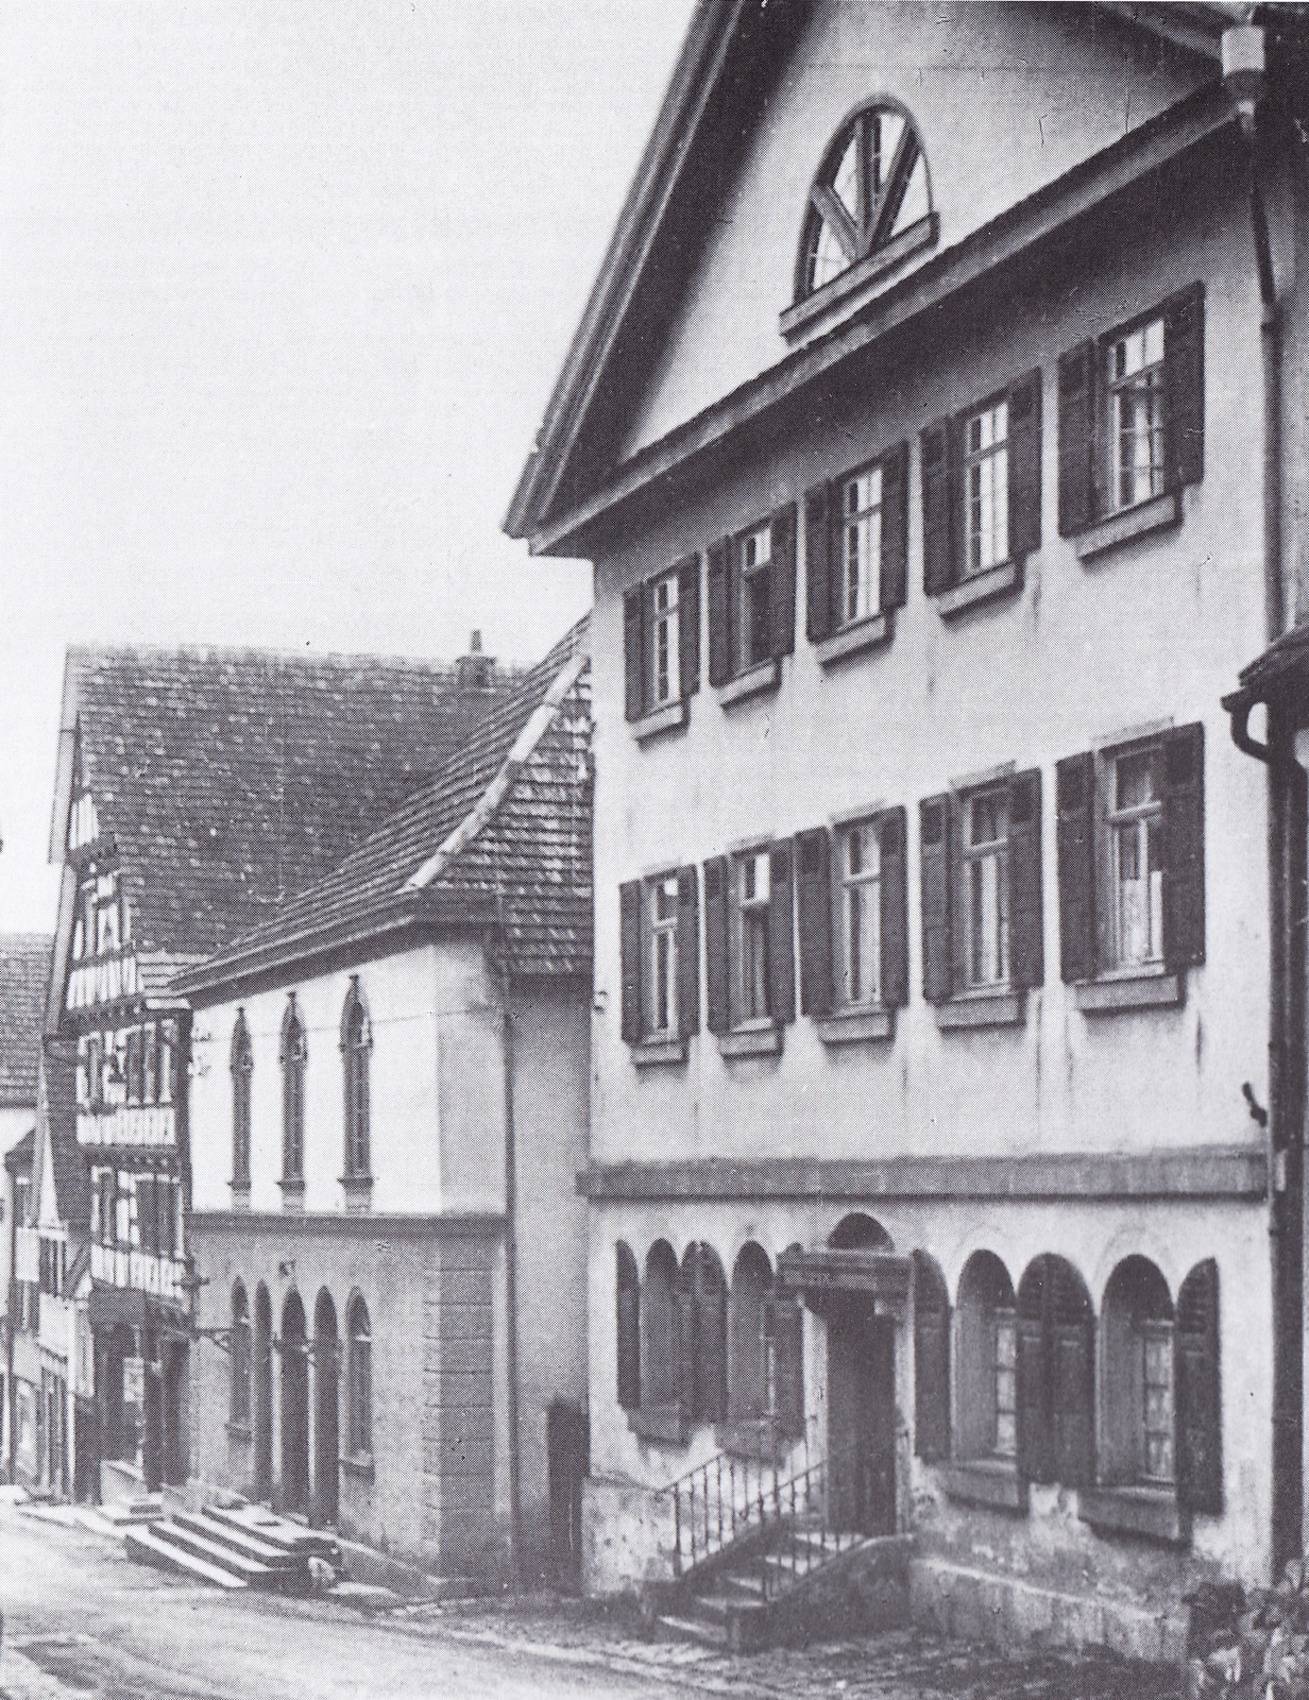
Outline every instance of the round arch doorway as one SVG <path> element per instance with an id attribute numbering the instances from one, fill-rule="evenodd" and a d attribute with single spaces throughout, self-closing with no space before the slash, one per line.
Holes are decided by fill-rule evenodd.
<path id="1" fill-rule="evenodd" d="M 339 1436 L 338 1383 L 339 1354 L 337 1318 L 330 1292 L 324 1289 L 319 1292 L 315 1310 L 314 1361 L 315 1396 L 314 1518 L 318 1524 L 335 1524 L 338 1516 L 338 1470 Z"/>
<path id="2" fill-rule="evenodd" d="M 284 1304 L 281 1329 L 281 1447 L 282 1509 L 305 1514 L 309 1508 L 309 1456 L 308 1355 L 305 1312 L 298 1294 L 292 1290 Z"/>

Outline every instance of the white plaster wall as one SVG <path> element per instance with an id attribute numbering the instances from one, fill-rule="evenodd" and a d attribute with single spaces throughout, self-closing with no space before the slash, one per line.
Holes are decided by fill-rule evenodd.
<path id="1" fill-rule="evenodd" d="M 686 304 L 623 453 L 632 454 L 781 359 L 787 350 L 777 316 L 793 299 L 793 274 L 809 187 L 828 143 L 854 105 L 887 94 L 909 107 L 922 135 L 940 227 L 937 252 L 953 247 L 1004 211 L 1135 129 L 1218 73 L 1090 9 L 962 4 L 875 4 L 870 0 L 832 0 L 819 7 L 767 111 L 747 160 L 727 192 Z"/>
<path id="2" fill-rule="evenodd" d="M 615 1246 L 622 1239 L 630 1246 L 640 1269 L 654 1240 L 666 1238 L 680 1259 L 691 1240 L 707 1241 L 719 1255 L 729 1280 L 740 1248 L 754 1239 L 776 1265 L 777 1255 L 791 1243 L 821 1244 L 850 1209 L 864 1209 L 886 1228 L 897 1251 L 926 1250 L 940 1263 L 953 1305 L 962 1268 L 975 1250 L 988 1249 L 1003 1260 L 1016 1290 L 1031 1259 L 1052 1251 L 1072 1262 L 1086 1282 L 1098 1319 L 1108 1278 L 1122 1258 L 1139 1253 L 1159 1266 L 1174 1300 L 1187 1273 L 1199 1261 L 1212 1255 L 1218 1263 L 1225 1514 L 1219 1517 L 1195 1516 L 1193 1558 L 1249 1578 L 1267 1571 L 1271 1492 L 1271 1288 L 1266 1216 L 1260 1205 L 1197 1201 L 1008 1203 L 968 1201 L 808 1202 L 780 1200 L 613 1202 L 591 1206 L 589 1286 L 592 1474 L 658 1489 L 719 1452 L 711 1425 L 698 1425 L 685 1447 L 648 1442 L 633 1434 L 616 1400 Z M 812 1458 L 826 1451 L 826 1334 L 821 1320 L 806 1312 L 805 1388 L 806 1434 Z M 901 1341 L 896 1397 L 913 1433 L 912 1336 Z"/>
<path id="3" fill-rule="evenodd" d="M 339 1026 L 352 973 L 356 974 L 372 1020 L 370 1143 L 374 1181 L 372 1209 L 410 1212 L 440 1209 L 442 1196 L 437 1105 L 438 995 L 435 949 L 426 946 L 293 984 L 306 1030 L 304 1204 L 306 1211 L 344 1211 L 343 1081 Z M 290 984 L 197 1011 L 193 1022 L 190 1109 L 194 1210 L 224 1210 L 231 1206 L 232 1146 L 231 1040 L 238 1007 L 243 1007 L 253 1046 L 250 1209 L 275 1212 L 282 1208 L 282 1076 L 278 1058 Z"/>
<path id="4" fill-rule="evenodd" d="M 597 1015 L 594 1022 L 593 1155 L 596 1160 L 1124 1150 L 1257 1139 L 1240 1090 L 1246 1080 L 1266 1103 L 1267 903 L 1263 769 L 1234 749 L 1219 699 L 1263 644 L 1260 481 L 1259 308 L 1249 263 L 1246 212 L 1234 193 L 1171 244 L 1125 245 L 1064 304 L 1050 299 L 995 302 L 981 331 L 942 324 L 940 345 L 921 337 L 914 366 L 888 371 L 842 414 L 816 405 L 804 440 L 777 439 L 765 453 L 597 563 L 594 660 Z M 894 1042 L 827 1050 L 803 1016 L 787 1027 L 781 1059 L 725 1062 L 707 1031 L 691 1039 L 685 1069 L 636 1071 L 620 1038 L 619 883 L 644 871 L 704 859 L 745 838 L 783 835 L 826 822 L 837 811 L 886 801 L 908 808 L 910 1005 L 897 1013 Z M 623 720 L 622 590 L 649 574 L 904 437 L 909 439 L 908 605 L 896 613 L 893 643 L 824 674 L 804 633 L 804 526 L 800 525 L 796 653 L 784 660 L 777 695 L 724 711 L 705 682 L 692 701 L 689 731 L 637 746 Z M 1206 965 L 1187 974 L 1185 1007 L 1087 1018 L 1060 980 L 1054 763 L 1117 731 L 1164 719 L 1205 722 Z M 1083 566 L 1057 530 L 1057 357 L 1088 333 L 1106 329 L 1198 278 L 1206 285 L 1205 480 L 1184 492 L 1182 524 Z M 1029 995 L 1026 1022 L 1016 1029 L 941 1033 L 921 991 L 918 802 L 957 778 L 1009 761 L 1042 770 L 1045 986 Z M 1039 364 L 1043 375 L 1043 544 L 1027 561 L 1023 593 L 946 625 L 922 589 L 918 430 L 923 424 Z"/>
<path id="5" fill-rule="evenodd" d="M 0 1309 L 7 1306 L 9 1286 L 12 1271 L 13 1179 L 6 1170 L 0 1167 L 0 1200 L 4 1200 L 0 1213 Z M 17 1145 L 35 1123 L 35 1105 L 27 1106 L 12 1106 L 0 1107 L 0 1160 Z"/>

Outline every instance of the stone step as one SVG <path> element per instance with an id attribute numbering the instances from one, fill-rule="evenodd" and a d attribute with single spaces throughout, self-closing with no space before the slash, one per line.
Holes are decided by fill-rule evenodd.
<path id="1" fill-rule="evenodd" d="M 245 1559 L 254 1560 L 270 1570 L 285 1571 L 298 1568 L 297 1556 L 286 1549 L 231 1526 L 206 1513 L 176 1512 L 171 1520 L 172 1527 L 192 1534 Z"/>
<path id="2" fill-rule="evenodd" d="M 657 1620 L 660 1625 L 679 1639 L 693 1641 L 717 1651 L 730 1651 L 729 1633 L 726 1625 L 693 1618 L 680 1617 L 672 1614 L 662 1614 Z"/>
<path id="3" fill-rule="evenodd" d="M 278 1574 L 268 1565 L 210 1539 L 193 1529 L 174 1522 L 151 1525 L 149 1532 L 152 1536 L 205 1562 L 253 1584 L 271 1585 Z"/>
<path id="4" fill-rule="evenodd" d="M 203 1580 L 230 1591 L 245 1590 L 249 1584 L 231 1572 L 159 1538 L 149 1527 L 126 1529 L 124 1537 L 126 1551 L 135 1561 Z"/>
<path id="5" fill-rule="evenodd" d="M 205 1514 L 222 1524 L 302 1558 L 318 1556 L 340 1568 L 340 1547 L 333 1536 L 306 1527 L 279 1516 L 264 1506 L 247 1505 L 238 1507 L 210 1507 Z"/>

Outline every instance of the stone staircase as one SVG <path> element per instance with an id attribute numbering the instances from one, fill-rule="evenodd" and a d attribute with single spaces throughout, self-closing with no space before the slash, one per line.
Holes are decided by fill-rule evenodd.
<path id="1" fill-rule="evenodd" d="M 255 1504 L 232 1507 L 213 1506 L 198 1512 L 180 1511 L 146 1521 L 125 1520 L 124 1539 L 128 1555 L 138 1562 L 200 1580 L 231 1592 L 253 1587 L 288 1593 L 308 1593 L 312 1586 L 315 1561 L 336 1580 L 344 1573 L 339 1545 L 329 1534 L 312 1530 Z"/>
<path id="2" fill-rule="evenodd" d="M 903 1626 L 909 1621 L 909 1565 L 913 1542 L 908 1536 L 870 1536 L 828 1527 L 826 1469 L 821 1463 L 786 1476 L 766 1465 L 741 1483 L 742 1465 L 719 1458 L 672 1486 L 678 1581 L 663 1594 L 656 1620 L 662 1634 L 734 1653 L 774 1644 L 800 1645 L 837 1635 Z"/>

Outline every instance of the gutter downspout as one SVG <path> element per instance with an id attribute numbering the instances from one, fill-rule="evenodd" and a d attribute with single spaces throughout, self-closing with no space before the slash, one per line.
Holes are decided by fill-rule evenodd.
<path id="1" fill-rule="evenodd" d="M 1306 776 L 1295 761 L 1290 744 L 1293 731 L 1276 704 L 1266 704 L 1269 720 L 1266 745 L 1251 739 L 1247 727 L 1251 700 L 1231 705 L 1231 732 L 1236 747 L 1265 764 L 1267 776 L 1267 860 L 1269 887 L 1269 1131 L 1271 1154 L 1269 1221 L 1273 1323 L 1272 1496 L 1272 1564 L 1275 1577 L 1289 1558 L 1301 1556 L 1303 1543 L 1304 1295 L 1303 1150 L 1305 959 Z M 1259 168 L 1256 111 L 1265 87 L 1264 31 L 1249 22 L 1225 30 L 1222 40 L 1223 79 L 1238 113 L 1248 166 L 1251 226 L 1261 305 L 1263 533 L 1265 633 L 1268 646 L 1282 635 L 1285 620 L 1281 512 L 1281 315 Z"/>
<path id="2" fill-rule="evenodd" d="M 506 1302 L 507 1418 L 509 1433 L 509 1474 L 511 1530 L 511 1574 L 515 1593 L 521 1588 L 521 1512 L 516 1218 L 516 1149 L 514 1079 L 514 1039 L 511 1003 L 511 979 L 506 945 L 502 936 L 497 948 L 502 1008 L 502 1051 L 503 1069 Z"/>

